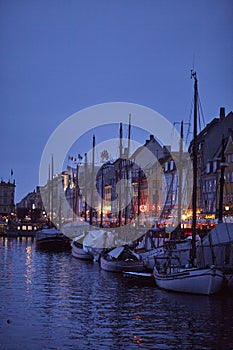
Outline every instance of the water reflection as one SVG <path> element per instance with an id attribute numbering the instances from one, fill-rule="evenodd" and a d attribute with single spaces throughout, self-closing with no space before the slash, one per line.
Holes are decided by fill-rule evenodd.
<path id="1" fill-rule="evenodd" d="M 26 284 L 29 285 L 33 284 L 32 283 L 31 277 L 32 273 L 32 264 L 31 260 L 32 256 L 32 248 L 31 246 L 27 246 L 26 249 Z M 29 292 L 30 291 L 29 286 L 27 286 L 27 292 Z"/>
<path id="2" fill-rule="evenodd" d="M 0 349 L 69 349 L 146 349 L 202 349 L 225 348 L 231 340 L 231 335 L 233 331 L 233 303 L 232 298 L 225 296 L 206 297 L 185 295 L 164 292 L 152 287 L 147 286 L 141 287 L 127 283 L 120 275 L 100 270 L 98 264 L 76 260 L 71 256 L 70 252 L 62 253 L 48 253 L 36 251 L 32 240 L 0 240 L 1 259 L 0 284 L 1 288 L 0 309 L 1 314 L 0 323 Z"/>

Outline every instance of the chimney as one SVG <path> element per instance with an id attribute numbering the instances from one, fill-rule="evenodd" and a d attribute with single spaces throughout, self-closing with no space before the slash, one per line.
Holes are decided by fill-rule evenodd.
<path id="1" fill-rule="evenodd" d="M 225 118 L 225 108 L 224 107 L 220 107 L 220 115 L 219 116 L 221 120 Z"/>

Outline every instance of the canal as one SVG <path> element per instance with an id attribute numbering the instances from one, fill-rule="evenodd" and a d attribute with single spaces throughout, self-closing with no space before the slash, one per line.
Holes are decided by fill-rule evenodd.
<path id="1" fill-rule="evenodd" d="M 7 350 L 29 350 L 104 349 L 108 350 L 133 349 L 233 349 L 232 341 L 233 327 L 233 299 L 231 295 L 223 294 L 209 297 L 205 296 L 184 295 L 162 291 L 153 286 L 140 286 L 131 283 L 120 275 L 103 271 L 99 267 L 98 263 L 84 262 L 72 257 L 71 252 L 53 253 L 36 251 L 33 239 L 27 238 L 0 238 L 0 349 Z"/>

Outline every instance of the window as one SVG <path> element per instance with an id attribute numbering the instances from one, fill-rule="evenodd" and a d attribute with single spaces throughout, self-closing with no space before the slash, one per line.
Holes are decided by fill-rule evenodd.
<path id="1" fill-rule="evenodd" d="M 207 163 L 206 170 L 207 175 L 209 172 L 210 174 L 210 163 Z"/>
<path id="2" fill-rule="evenodd" d="M 217 170 L 217 161 L 214 161 L 213 164 L 213 172 L 216 172 Z"/>
<path id="3" fill-rule="evenodd" d="M 170 163 L 170 169 L 171 171 L 174 170 L 174 161 L 173 159 Z"/>

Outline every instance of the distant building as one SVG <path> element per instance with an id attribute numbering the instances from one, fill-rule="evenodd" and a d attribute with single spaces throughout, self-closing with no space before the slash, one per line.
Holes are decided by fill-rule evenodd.
<path id="1" fill-rule="evenodd" d="M 14 203 L 15 187 L 15 183 L 11 183 L 10 181 L 6 182 L 5 182 L 2 180 L 1 179 L 0 186 L 0 216 L 8 216 L 11 214 L 10 213 L 14 212 L 15 205 Z"/>
<path id="2" fill-rule="evenodd" d="M 42 215 L 43 207 L 43 206 L 40 193 L 40 188 L 38 185 L 34 191 L 27 194 L 20 202 L 16 204 L 16 211 L 18 219 L 22 220 L 26 218 L 30 218 L 33 222 L 39 220 Z"/>
<path id="3" fill-rule="evenodd" d="M 218 205 L 219 178 L 220 174 L 220 159 L 222 138 L 228 140 L 229 136 L 232 135 L 233 127 L 233 112 L 231 112 L 227 115 L 225 115 L 225 109 L 221 106 L 219 118 L 215 118 L 209 123 L 206 126 L 197 136 L 197 149 L 198 147 L 197 162 L 198 169 L 197 178 L 197 208 L 200 213 L 205 214 L 216 214 Z M 192 159 L 193 144 L 191 141 L 189 149 L 191 157 Z M 228 169 L 225 170 L 228 174 Z M 230 152 L 228 159 L 231 154 Z"/>

